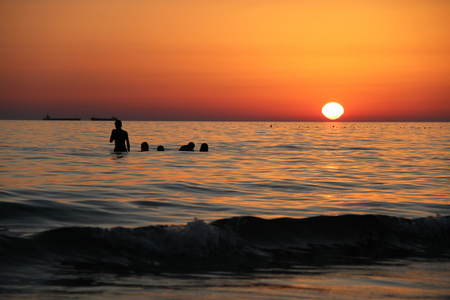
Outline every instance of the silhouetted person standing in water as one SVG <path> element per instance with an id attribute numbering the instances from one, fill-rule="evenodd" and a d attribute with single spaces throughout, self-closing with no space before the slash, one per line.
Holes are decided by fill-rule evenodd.
<path id="1" fill-rule="evenodd" d="M 113 129 L 110 138 L 110 142 L 111 144 L 114 140 L 115 141 L 115 145 L 114 152 L 125 152 L 130 151 L 130 145 L 127 131 L 122 130 L 122 122 L 119 120 L 115 120 L 115 125 L 116 129 Z M 125 145 L 126 142 L 126 147 Z"/>

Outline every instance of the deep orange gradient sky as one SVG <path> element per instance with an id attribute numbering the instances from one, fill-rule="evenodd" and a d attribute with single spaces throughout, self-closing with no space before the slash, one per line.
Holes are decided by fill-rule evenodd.
<path id="1" fill-rule="evenodd" d="M 321 121 L 326 119 L 321 112 L 322 106 L 331 101 L 340 102 L 346 109 L 341 121 L 450 121 L 450 0 L 388 0 L 366 1 L 357 0 L 247 1 L 168 0 L 160 1 L 136 0 L 8 0 L 0 2 L 0 119 L 41 119 L 48 113 L 55 117 L 108 117 L 114 115 L 125 120 L 224 120 Z"/>

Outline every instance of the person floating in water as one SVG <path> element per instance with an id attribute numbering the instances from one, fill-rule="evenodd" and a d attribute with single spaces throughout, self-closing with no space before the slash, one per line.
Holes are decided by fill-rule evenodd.
<path id="1" fill-rule="evenodd" d="M 110 139 L 110 143 L 114 142 L 115 140 L 115 145 L 114 152 L 129 152 L 130 150 L 130 144 L 127 131 L 122 130 L 122 122 L 119 120 L 115 120 L 115 125 L 116 129 L 113 129 L 111 133 Z"/>
<path id="2" fill-rule="evenodd" d="M 208 152 L 209 148 L 207 143 L 202 143 L 199 151 L 202 152 Z"/>
<path id="3" fill-rule="evenodd" d="M 141 151 L 149 151 L 149 146 L 147 142 L 142 142 L 141 145 Z"/>
<path id="4" fill-rule="evenodd" d="M 157 147 L 157 151 L 165 151 L 164 146 L 160 145 Z"/>
<path id="5" fill-rule="evenodd" d="M 187 145 L 184 145 L 180 147 L 179 151 L 194 151 L 195 145 L 193 142 L 191 142 Z"/>

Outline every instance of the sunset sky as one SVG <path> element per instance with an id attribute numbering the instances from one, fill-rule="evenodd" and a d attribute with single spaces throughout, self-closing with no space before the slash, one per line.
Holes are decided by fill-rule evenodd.
<path id="1" fill-rule="evenodd" d="M 2 0 L 0 6 L 0 119 L 41 119 L 48 113 L 55 117 L 109 117 L 113 115 L 125 120 L 222 120 L 321 121 L 326 119 L 321 113 L 322 105 L 332 101 L 341 103 L 346 109 L 341 121 L 450 121 L 450 0 L 348 0 L 285 0 L 269 1 L 231 0 L 225 1 L 187 0 Z"/>

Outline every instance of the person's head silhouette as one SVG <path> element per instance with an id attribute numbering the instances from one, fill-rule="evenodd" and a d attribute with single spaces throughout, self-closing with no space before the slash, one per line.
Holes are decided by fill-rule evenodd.
<path id="1" fill-rule="evenodd" d="M 142 144 L 141 142 L 141 151 L 149 151 L 149 146 L 147 142 L 143 142 Z"/>
<path id="2" fill-rule="evenodd" d="M 191 142 L 186 145 L 181 146 L 179 150 L 180 151 L 194 151 L 195 145 L 193 142 Z"/>

